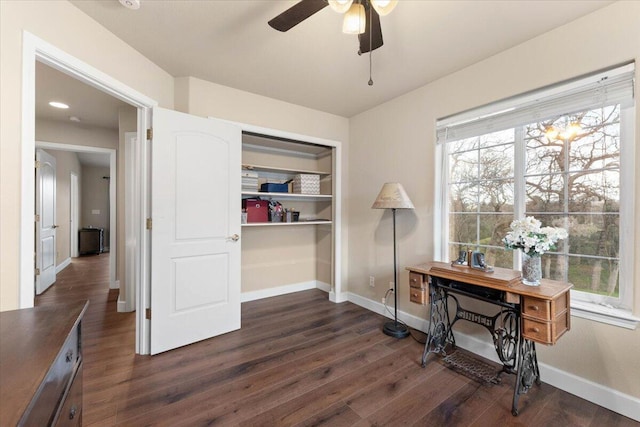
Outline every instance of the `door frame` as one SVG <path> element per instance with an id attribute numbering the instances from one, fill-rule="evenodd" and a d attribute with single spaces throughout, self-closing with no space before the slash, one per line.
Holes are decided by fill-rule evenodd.
<path id="1" fill-rule="evenodd" d="M 35 177 L 33 171 L 35 151 L 35 62 L 39 61 L 127 103 L 137 108 L 137 133 L 144 136 L 151 123 L 151 110 L 158 102 L 142 94 L 101 71 L 78 59 L 27 31 L 23 31 L 22 63 L 21 154 L 21 191 L 20 210 L 21 214 L 19 252 L 19 308 L 29 308 L 34 306 L 34 262 L 33 258 L 35 193 Z M 148 146 L 143 140 L 140 144 L 141 155 L 135 171 L 140 187 L 140 196 L 138 200 L 141 215 L 135 225 L 136 239 L 139 243 L 136 253 L 136 265 L 140 266 L 136 273 L 136 353 L 149 354 L 149 324 L 145 317 L 145 310 L 150 290 L 149 271 L 149 234 L 145 229 L 149 210 L 148 165 Z"/>
<path id="2" fill-rule="evenodd" d="M 73 226 L 70 227 L 70 257 L 74 258 L 79 256 L 78 245 L 78 234 L 79 214 L 79 209 L 80 191 L 79 178 L 78 174 L 74 172 L 70 172 L 70 222 Z"/>
<path id="3" fill-rule="evenodd" d="M 118 284 L 116 278 L 117 248 L 116 239 L 116 231 L 117 223 L 116 218 L 117 206 L 116 191 L 117 185 L 116 162 L 116 150 L 103 148 L 42 141 L 36 141 L 35 144 L 36 149 L 48 149 L 60 151 L 95 153 L 109 155 L 110 169 L 109 192 L 110 237 L 109 242 L 110 251 L 109 264 L 109 286 L 112 290 L 118 288 Z M 75 253 L 78 253 L 76 244 Z M 73 253 L 73 246 L 70 251 Z M 78 235 L 76 230 L 75 236 Z"/>

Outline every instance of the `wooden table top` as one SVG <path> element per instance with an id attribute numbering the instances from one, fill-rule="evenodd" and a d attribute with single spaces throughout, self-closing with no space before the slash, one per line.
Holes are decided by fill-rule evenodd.
<path id="1" fill-rule="evenodd" d="M 530 286 L 524 285 L 521 281 L 521 275 L 520 271 L 509 269 L 494 267 L 494 272 L 486 272 L 468 267 L 464 265 L 460 266 L 453 266 L 448 263 L 433 261 L 414 266 L 406 267 L 407 270 L 414 272 L 476 285 L 507 292 L 523 296 L 530 296 L 542 299 L 553 300 L 570 289 L 573 285 L 569 283 L 547 279 L 542 279 L 540 286 Z"/>

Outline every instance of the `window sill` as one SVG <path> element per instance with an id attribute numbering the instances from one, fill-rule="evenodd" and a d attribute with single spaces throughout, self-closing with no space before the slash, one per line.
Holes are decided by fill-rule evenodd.
<path id="1" fill-rule="evenodd" d="M 571 302 L 571 315 L 577 317 L 625 328 L 628 329 L 635 330 L 640 320 L 640 318 L 633 316 L 630 311 L 605 306 L 598 304 L 575 300 Z"/>

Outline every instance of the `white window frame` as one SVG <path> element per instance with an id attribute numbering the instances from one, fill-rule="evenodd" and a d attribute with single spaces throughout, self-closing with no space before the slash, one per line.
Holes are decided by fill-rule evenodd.
<path id="1" fill-rule="evenodd" d="M 635 104 L 620 105 L 620 137 L 621 141 L 620 156 L 621 161 L 620 172 L 620 241 L 619 299 L 622 308 L 615 308 L 600 296 L 575 290 L 571 292 L 571 301 L 572 315 L 635 330 L 640 319 L 632 314 L 634 292 L 640 292 L 639 288 L 634 290 L 634 247 L 633 240 L 635 223 L 634 219 L 635 183 L 634 179 L 635 163 Z M 434 258 L 440 261 L 449 262 L 449 154 L 445 142 L 438 142 L 436 146 L 436 175 L 435 210 L 440 215 L 435 215 L 434 231 Z M 524 145 L 518 138 L 522 139 L 521 125 L 515 125 L 514 184 L 515 189 L 514 218 L 523 217 L 525 212 L 524 187 Z M 454 122 L 472 122 L 474 117 L 492 116 L 492 112 L 502 112 L 514 100 L 507 100 L 438 121 L 437 131 L 439 136 L 446 132 L 446 127 Z M 554 89 L 558 93 L 575 86 L 575 81 Z M 514 266 L 519 269 L 519 257 L 514 255 Z M 522 97 L 528 101 L 533 97 L 530 93 Z M 549 93 L 550 89 L 542 89 L 540 93 Z M 538 118 L 531 116 L 531 122 L 535 122 Z M 455 139 L 465 139 L 468 135 Z"/>

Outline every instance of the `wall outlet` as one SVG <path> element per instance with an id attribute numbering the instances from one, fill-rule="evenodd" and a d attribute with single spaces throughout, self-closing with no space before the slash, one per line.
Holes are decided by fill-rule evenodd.
<path id="1" fill-rule="evenodd" d="M 381 299 L 382 304 L 386 304 L 386 299 L 387 298 L 383 297 Z"/>
<path id="2" fill-rule="evenodd" d="M 394 289 L 394 282 L 390 281 L 392 282 L 389 282 L 389 288 L 392 292 Z"/>
<path id="3" fill-rule="evenodd" d="M 374 276 L 370 276 L 369 279 L 369 286 L 371 287 L 375 287 L 375 278 Z"/>

